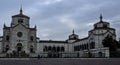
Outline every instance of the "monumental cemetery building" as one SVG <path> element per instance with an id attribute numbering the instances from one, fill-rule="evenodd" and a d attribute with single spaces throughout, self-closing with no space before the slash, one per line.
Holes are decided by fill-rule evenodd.
<path id="1" fill-rule="evenodd" d="M 3 27 L 3 36 L 0 37 L 0 57 L 62 57 L 60 58 L 69 57 L 109 57 L 109 49 L 108 47 L 104 47 L 102 43 L 103 39 L 105 39 L 106 36 L 110 36 L 114 39 L 116 39 L 116 33 L 115 29 L 110 27 L 110 23 L 102 20 L 102 15 L 100 16 L 100 20 L 92 26 L 95 27 L 92 30 L 88 31 L 88 37 L 83 38 L 81 39 L 76 33 L 75 35 L 74 29 L 72 33 L 72 34 L 67 37 L 69 38 L 64 41 L 45 40 L 43 40 L 39 39 L 41 38 L 36 37 L 36 32 L 37 30 L 35 25 L 34 28 L 31 28 L 30 25 L 30 17 L 23 14 L 23 12 L 21 8 L 19 14 L 15 15 L 12 16 L 12 20 L 10 26 L 11 27 L 9 27 L 4 24 Z"/>

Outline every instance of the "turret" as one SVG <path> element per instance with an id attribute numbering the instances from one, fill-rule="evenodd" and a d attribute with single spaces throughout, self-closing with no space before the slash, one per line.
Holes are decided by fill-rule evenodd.
<path id="1" fill-rule="evenodd" d="M 94 28 L 96 29 L 103 28 L 109 28 L 109 23 L 104 21 L 103 22 L 103 17 L 101 13 L 100 17 L 100 21 L 98 23 L 94 24 Z"/>
<path id="2" fill-rule="evenodd" d="M 73 29 L 71 36 L 70 34 L 69 37 L 67 41 L 71 43 L 79 39 L 79 36 L 76 34 L 75 33 Z"/>

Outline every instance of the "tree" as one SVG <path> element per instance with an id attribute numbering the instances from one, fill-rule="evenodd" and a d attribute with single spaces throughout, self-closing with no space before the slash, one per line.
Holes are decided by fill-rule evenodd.
<path id="1" fill-rule="evenodd" d="M 117 48 L 120 48 L 120 40 L 117 45 Z"/>
<path id="2" fill-rule="evenodd" d="M 103 46 L 105 47 L 109 47 L 110 53 L 112 51 L 116 51 L 117 49 L 117 45 L 118 43 L 115 39 L 111 38 L 113 37 L 108 35 L 103 41 Z"/>

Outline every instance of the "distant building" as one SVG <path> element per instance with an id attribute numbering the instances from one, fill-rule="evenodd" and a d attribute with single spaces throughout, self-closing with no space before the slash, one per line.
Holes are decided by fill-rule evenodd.
<path id="1" fill-rule="evenodd" d="M 36 30 L 37 32 L 36 25 L 34 28 L 30 28 L 30 24 L 29 23 L 30 17 L 23 14 L 22 9 L 20 9 L 20 13 L 16 15 L 12 16 L 12 21 L 10 27 L 9 27 L 4 24 L 3 31 L 3 36 L 0 37 L 0 57 L 39 57 L 37 56 L 42 57 L 109 57 L 109 48 L 107 47 L 103 47 L 102 40 L 108 35 L 113 37 L 113 39 L 116 39 L 116 33 L 114 28 L 111 28 L 109 23 L 102 20 L 102 14 L 100 17 L 100 21 L 94 24 L 94 29 L 90 30 L 88 33 L 88 37 L 82 39 L 81 40 L 77 34 L 76 35 L 73 29 L 73 33 L 70 35 L 69 36 L 67 40 L 63 41 L 45 40 L 41 40 L 37 37 L 36 36 Z"/>

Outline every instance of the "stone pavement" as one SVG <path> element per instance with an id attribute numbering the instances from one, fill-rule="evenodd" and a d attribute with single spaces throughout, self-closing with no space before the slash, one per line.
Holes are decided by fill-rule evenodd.
<path id="1" fill-rule="evenodd" d="M 120 65 L 120 58 L 47 58 L 33 59 L 35 58 L 28 60 L 30 59 L 15 59 L 17 60 L 13 59 L 4 59 L 0 58 L 0 65 Z"/>

